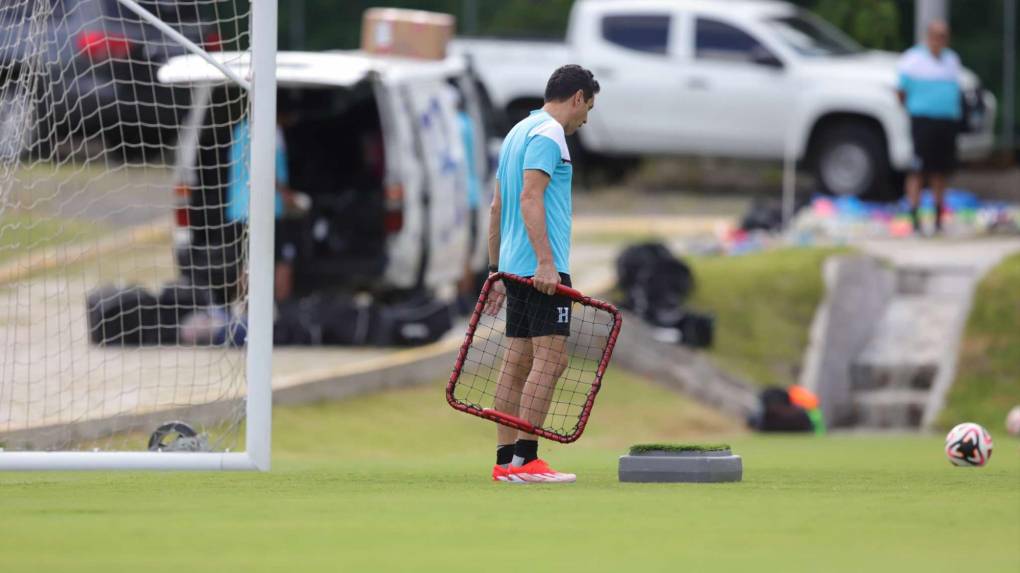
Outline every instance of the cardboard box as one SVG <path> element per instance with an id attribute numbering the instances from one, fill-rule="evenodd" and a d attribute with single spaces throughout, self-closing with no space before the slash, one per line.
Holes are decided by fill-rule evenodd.
<path id="1" fill-rule="evenodd" d="M 365 11 L 363 18 L 361 49 L 368 53 L 389 55 L 425 59 L 445 59 L 447 45 L 455 31 L 455 19 L 451 14 L 412 10 L 389 8 L 373 8 Z"/>

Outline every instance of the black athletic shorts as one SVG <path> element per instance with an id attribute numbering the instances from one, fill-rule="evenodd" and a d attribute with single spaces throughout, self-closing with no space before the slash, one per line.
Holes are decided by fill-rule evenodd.
<path id="1" fill-rule="evenodd" d="M 911 129 L 914 148 L 914 158 L 911 171 L 917 173 L 925 173 L 946 174 L 950 173 L 955 169 L 957 152 L 956 141 L 958 126 L 958 121 L 954 120 L 938 119 L 922 117 L 911 117 Z"/>
<path id="2" fill-rule="evenodd" d="M 512 338 L 529 338 L 541 336 L 556 335 L 569 336 L 573 300 L 565 295 L 545 295 L 532 286 L 509 280 L 503 280 L 507 292 L 506 310 L 506 336 Z M 561 284 L 570 288 L 571 282 L 569 274 L 560 273 Z"/>
<path id="3" fill-rule="evenodd" d="M 276 263 L 291 263 L 297 258 L 297 247 L 301 232 L 302 220 L 298 219 L 277 219 L 275 223 L 275 231 L 274 250 Z"/>

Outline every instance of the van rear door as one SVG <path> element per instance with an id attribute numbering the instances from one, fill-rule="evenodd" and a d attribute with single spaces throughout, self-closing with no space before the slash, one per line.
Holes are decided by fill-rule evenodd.
<path id="1" fill-rule="evenodd" d="M 421 163 L 424 168 L 426 185 L 423 199 L 427 216 L 427 250 L 422 285 L 431 290 L 454 285 L 462 276 L 467 253 L 469 228 L 468 215 L 466 155 L 456 118 L 456 91 L 441 77 L 409 80 L 401 89 L 413 118 Z"/>
<path id="2" fill-rule="evenodd" d="M 399 85 L 389 84 L 376 77 L 373 83 L 382 126 L 385 161 L 384 183 L 387 235 L 386 251 L 388 260 L 383 278 L 384 284 L 399 289 L 411 289 L 417 286 L 424 269 L 427 213 L 425 208 L 426 176 L 418 147 L 413 110 Z"/>

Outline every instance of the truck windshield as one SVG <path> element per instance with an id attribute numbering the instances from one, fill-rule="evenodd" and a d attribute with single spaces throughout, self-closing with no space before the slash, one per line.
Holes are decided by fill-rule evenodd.
<path id="1" fill-rule="evenodd" d="M 801 55 L 810 57 L 823 56 L 838 56 L 855 54 L 863 52 L 864 48 L 829 23 L 809 13 L 799 12 L 795 15 L 770 19 L 769 24 L 777 33 L 784 43 Z"/>

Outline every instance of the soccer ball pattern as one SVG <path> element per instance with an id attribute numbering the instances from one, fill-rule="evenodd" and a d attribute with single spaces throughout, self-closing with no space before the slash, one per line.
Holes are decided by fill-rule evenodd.
<path id="1" fill-rule="evenodd" d="M 984 466 L 991 457 L 993 446 L 991 435 L 980 425 L 973 423 L 963 423 L 954 427 L 946 436 L 945 451 L 947 457 L 951 463 L 957 466 L 970 467 Z"/>

